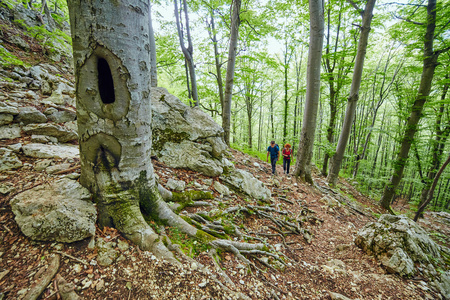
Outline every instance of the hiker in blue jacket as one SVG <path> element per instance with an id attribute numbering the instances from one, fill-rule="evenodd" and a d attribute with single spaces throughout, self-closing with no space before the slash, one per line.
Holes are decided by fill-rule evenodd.
<path id="1" fill-rule="evenodd" d="M 274 142 L 276 141 L 271 141 L 270 145 L 267 149 L 267 161 L 268 163 L 269 153 L 270 155 L 272 170 L 272 174 L 275 174 L 276 172 L 276 163 L 278 160 L 280 156 L 280 151 L 279 146 Z"/>

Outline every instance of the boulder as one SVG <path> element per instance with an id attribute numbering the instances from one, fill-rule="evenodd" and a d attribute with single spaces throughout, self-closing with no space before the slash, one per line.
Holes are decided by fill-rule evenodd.
<path id="1" fill-rule="evenodd" d="M 68 158 L 72 159 L 75 158 L 79 158 L 79 147 L 76 145 L 52 145 L 46 144 L 33 143 L 22 146 L 23 153 L 27 156 L 38 158 Z"/>
<path id="2" fill-rule="evenodd" d="M 16 169 L 22 167 L 22 161 L 18 159 L 18 158 L 15 153 L 11 150 L 6 148 L 0 148 L 0 171 L 6 171 Z"/>
<path id="3" fill-rule="evenodd" d="M 38 186 L 17 195 L 10 202 L 12 210 L 15 215 L 15 219 L 21 230 L 24 234 L 34 240 L 64 242 L 69 243 L 82 240 L 95 235 L 95 225 L 97 214 L 95 205 L 90 200 L 90 193 L 76 181 L 68 179 L 62 179 L 55 182 Z"/>
<path id="4" fill-rule="evenodd" d="M 158 156 L 160 160 L 172 167 L 179 168 L 187 168 L 199 172 L 208 176 L 219 176 L 223 171 L 223 162 L 222 157 L 227 147 L 223 139 L 223 129 L 208 115 L 198 108 L 192 108 L 182 103 L 179 99 L 172 95 L 165 88 L 152 88 L 151 92 L 152 102 L 152 155 Z"/>
<path id="5" fill-rule="evenodd" d="M 11 124 L 13 125 L 4 126 L 0 126 L 0 140 L 5 139 L 13 139 L 21 137 L 21 129 L 19 125 L 17 124 Z"/>
<path id="6" fill-rule="evenodd" d="M 238 169 L 234 169 L 234 170 L 227 174 L 220 176 L 220 179 L 227 183 L 239 191 L 243 192 L 256 199 L 263 200 L 267 200 L 270 198 L 271 194 L 270 190 L 264 186 L 262 182 L 255 178 L 254 178 L 252 174 L 246 171 Z"/>
<path id="7" fill-rule="evenodd" d="M 379 258 L 381 262 L 387 269 L 390 273 L 397 273 L 403 276 L 411 276 L 415 273 L 414 263 L 443 263 L 440 246 L 436 244 L 418 224 L 404 215 L 382 215 L 377 222 L 371 222 L 365 225 L 357 234 L 355 240 L 355 244 L 367 253 Z"/>
<path id="8" fill-rule="evenodd" d="M 25 124 L 25 125 L 33 123 L 45 123 L 47 122 L 47 118 L 44 114 L 34 107 L 30 106 L 26 107 L 20 107 L 18 116 L 16 117 L 16 121 Z"/>
<path id="9" fill-rule="evenodd" d="M 30 135 L 34 134 L 37 135 L 41 135 L 52 136 L 57 138 L 59 142 L 65 142 L 74 141 L 78 139 L 78 135 L 76 131 L 72 130 L 60 125 L 47 123 L 41 124 L 31 124 L 26 126 L 22 128 L 24 132 Z"/>

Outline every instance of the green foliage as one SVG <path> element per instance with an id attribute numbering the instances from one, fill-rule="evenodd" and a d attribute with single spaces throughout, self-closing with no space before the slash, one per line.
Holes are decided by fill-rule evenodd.
<path id="1" fill-rule="evenodd" d="M 4 48 L 1 45 L 0 48 L 0 64 L 3 68 L 7 68 L 13 66 L 22 66 L 27 65 L 17 57 L 9 52 Z"/>

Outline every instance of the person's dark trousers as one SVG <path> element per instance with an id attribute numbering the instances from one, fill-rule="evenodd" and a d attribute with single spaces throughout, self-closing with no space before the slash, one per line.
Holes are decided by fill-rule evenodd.
<path id="1" fill-rule="evenodd" d="M 272 175 L 273 173 L 274 175 L 276 171 L 276 167 L 277 157 L 271 157 Z"/>
<path id="2" fill-rule="evenodd" d="M 289 174 L 290 164 L 290 159 L 283 158 L 283 169 L 286 174 Z"/>

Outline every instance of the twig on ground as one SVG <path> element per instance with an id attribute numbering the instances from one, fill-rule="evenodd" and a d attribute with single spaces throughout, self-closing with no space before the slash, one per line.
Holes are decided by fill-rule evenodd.
<path id="1" fill-rule="evenodd" d="M 89 264 L 83 260 L 80 259 L 65 253 L 61 251 L 55 250 L 54 252 L 75 260 L 85 265 L 89 266 Z"/>

